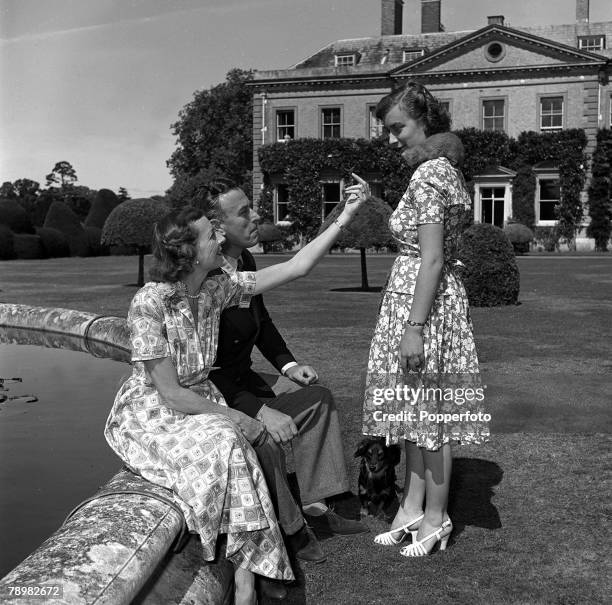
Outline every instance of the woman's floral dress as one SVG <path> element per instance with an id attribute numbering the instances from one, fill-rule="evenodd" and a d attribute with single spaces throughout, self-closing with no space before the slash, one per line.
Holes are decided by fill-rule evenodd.
<path id="1" fill-rule="evenodd" d="M 389 444 L 405 439 L 429 450 L 436 450 L 453 439 L 466 443 L 482 443 L 489 438 L 488 418 L 482 406 L 484 390 L 480 382 L 478 361 L 465 289 L 458 275 L 457 246 L 466 213 L 470 211 L 471 201 L 462 176 L 445 157 L 423 162 L 416 170 L 405 193 L 389 221 L 390 229 L 399 246 L 399 253 L 391 269 L 383 294 L 369 356 L 364 406 L 363 433 L 367 435 L 384 436 Z M 421 372 L 404 372 L 400 365 L 399 345 L 409 316 L 421 261 L 417 225 L 442 223 L 444 230 L 444 266 L 438 290 L 429 316 L 423 329 L 425 364 Z"/>
<path id="2" fill-rule="evenodd" d="M 217 537 L 221 533 L 227 534 L 226 557 L 239 566 L 271 578 L 291 580 L 293 575 L 264 478 L 253 449 L 234 424 L 225 415 L 212 413 L 193 415 L 185 414 L 164 405 L 145 368 L 143 361 L 169 357 L 177 371 L 181 385 L 190 389 L 222 406 L 226 405 L 221 394 L 207 377 L 216 355 L 220 314 L 225 307 L 237 305 L 248 307 L 255 283 L 255 273 L 243 272 L 230 279 L 226 274 L 207 277 L 199 299 L 197 331 L 190 307 L 184 294 L 176 284 L 150 282 L 137 292 L 131 304 L 128 319 L 132 349 L 133 373 L 119 390 L 105 428 L 105 436 L 111 447 L 128 467 L 148 480 L 173 491 L 190 530 L 199 534 L 206 560 L 214 560 Z"/>

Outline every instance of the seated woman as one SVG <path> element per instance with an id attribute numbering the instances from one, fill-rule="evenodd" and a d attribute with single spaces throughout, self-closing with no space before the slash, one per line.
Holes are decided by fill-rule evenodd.
<path id="1" fill-rule="evenodd" d="M 188 207 L 173 211 L 156 226 L 153 242 L 154 265 L 150 273 L 153 279 L 135 294 L 128 315 L 132 351 L 133 373 L 119 390 L 105 428 L 105 436 L 111 447 L 130 469 L 152 482 L 172 490 L 183 512 L 189 529 L 200 535 L 205 560 L 214 560 L 218 534 L 227 534 L 226 556 L 235 566 L 235 604 L 243 605 L 255 603 L 254 574 L 278 580 L 292 580 L 293 575 L 266 485 L 254 451 L 250 444 L 265 436 L 265 427 L 255 419 L 227 407 L 220 392 L 207 378 L 216 354 L 220 313 L 231 305 L 249 306 L 250 297 L 307 274 L 326 253 L 367 196 L 367 184 L 346 189 L 351 196 L 337 222 L 288 261 L 254 272 L 240 272 L 231 277 L 224 273 L 210 275 L 223 261 L 220 249 L 223 238 L 199 209 Z"/>

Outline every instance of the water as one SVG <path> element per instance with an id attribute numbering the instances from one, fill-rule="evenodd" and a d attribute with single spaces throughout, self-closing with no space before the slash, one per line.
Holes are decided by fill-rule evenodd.
<path id="1" fill-rule="evenodd" d="M 0 378 L 22 377 L 23 383 L 5 383 L 6 395 L 34 394 L 39 401 L 30 403 L 18 400 L 0 402 L 0 578 L 5 575 L 56 530 L 73 507 L 91 495 L 121 467 L 121 462 L 107 445 L 103 435 L 104 425 L 122 377 L 130 373 L 130 367 L 124 363 L 95 357 L 83 352 L 30 345 L 0 344 Z M 0 328 L 0 342 L 14 339 L 6 337 L 7 331 Z M 54 347 L 61 337 L 54 336 Z"/>

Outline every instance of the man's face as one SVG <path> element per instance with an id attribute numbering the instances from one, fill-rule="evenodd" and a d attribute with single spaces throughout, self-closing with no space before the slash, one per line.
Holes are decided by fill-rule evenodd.
<path id="1" fill-rule="evenodd" d="M 249 199 L 241 189 L 233 189 L 224 194 L 219 197 L 219 204 L 223 215 L 221 219 L 221 226 L 224 231 L 226 241 L 224 249 L 231 247 L 249 248 L 257 244 L 259 239 L 257 224 L 260 220 L 259 215 L 251 208 Z"/>

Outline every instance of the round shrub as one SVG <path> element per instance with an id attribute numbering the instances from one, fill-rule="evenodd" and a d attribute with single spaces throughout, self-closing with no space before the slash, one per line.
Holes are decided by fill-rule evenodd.
<path id="1" fill-rule="evenodd" d="M 462 276 L 467 292 L 470 304 L 474 306 L 495 306 L 517 304 L 520 285 L 520 277 L 512 246 L 502 229 L 489 224 L 475 224 L 463 233 L 458 257 L 465 266 Z"/>
<path id="2" fill-rule="evenodd" d="M 6 225 L 0 224 L 0 260 L 9 260 L 15 258 L 14 245 L 14 234 Z"/>
<path id="3" fill-rule="evenodd" d="M 87 237 L 83 228 L 76 214 L 63 202 L 56 201 L 51 204 L 43 226 L 46 228 L 51 228 L 59 230 L 66 236 L 70 250 L 71 256 L 88 256 L 89 252 Z"/>
<path id="4" fill-rule="evenodd" d="M 37 259 L 46 258 L 46 254 L 42 244 L 41 238 L 37 235 L 33 234 L 14 234 L 14 249 L 16 258 L 21 259 Z"/>
<path id="5" fill-rule="evenodd" d="M 534 234 L 531 229 L 520 223 L 516 222 L 509 222 L 504 228 L 503 230 L 513 247 L 515 254 L 523 254 L 529 252 L 529 245 L 534 239 Z"/>
<path id="6" fill-rule="evenodd" d="M 113 209 L 119 204 L 119 200 L 114 192 L 108 189 L 101 189 L 97 192 L 88 214 L 84 222 L 84 226 L 90 226 L 102 229 L 106 220 Z"/>
<path id="7" fill-rule="evenodd" d="M 0 200 L 0 224 L 4 224 L 14 232 L 12 233 L 23 233 L 34 234 L 34 229 L 30 220 L 24 208 L 15 200 L 4 198 Z"/>
<path id="8" fill-rule="evenodd" d="M 36 231 L 41 240 L 41 243 L 47 257 L 52 258 L 57 258 L 70 256 L 70 248 L 66 236 L 60 231 L 56 229 L 40 227 Z"/>

